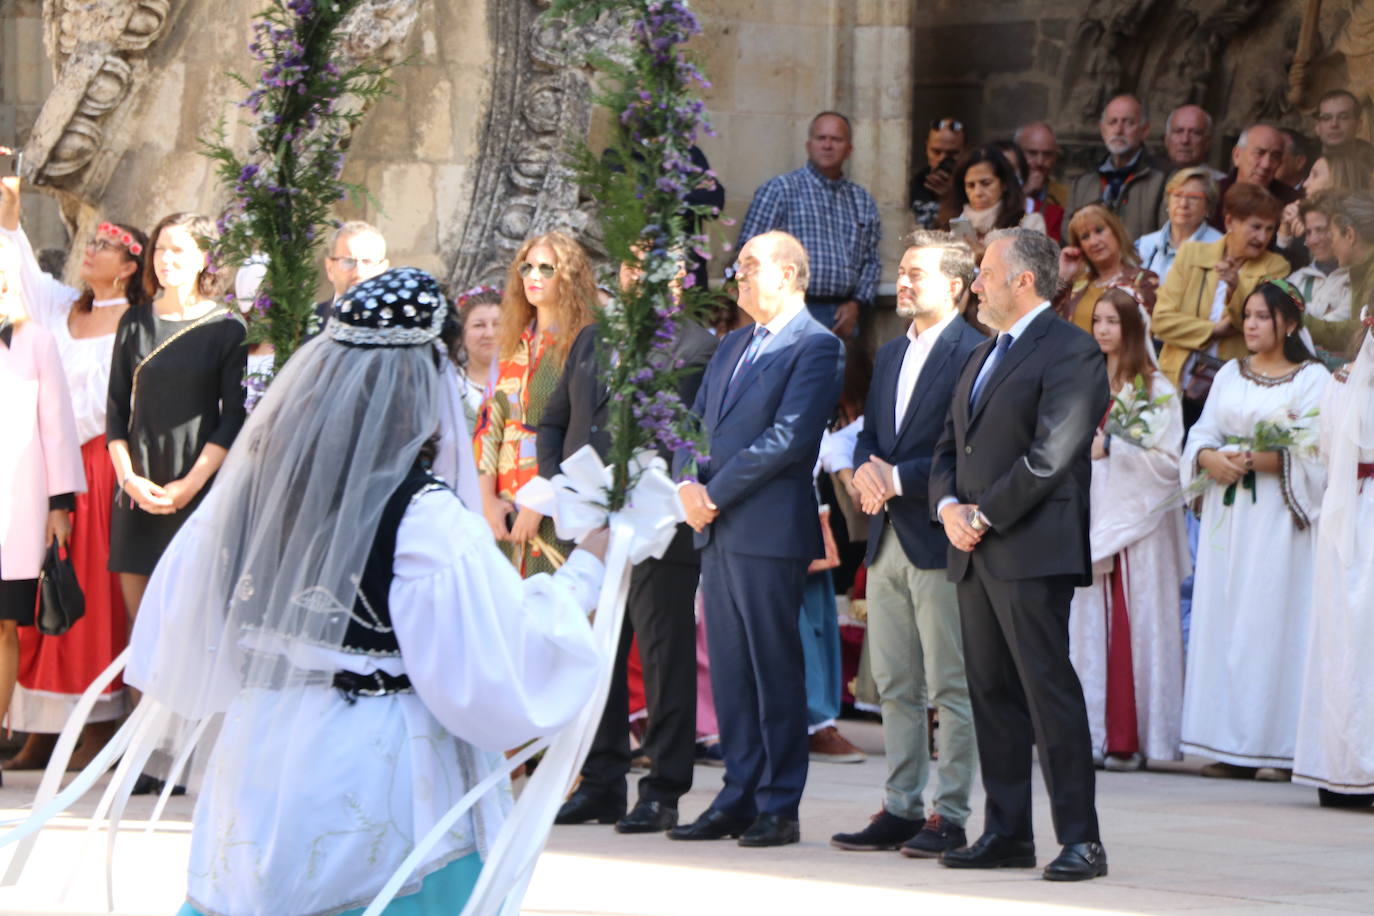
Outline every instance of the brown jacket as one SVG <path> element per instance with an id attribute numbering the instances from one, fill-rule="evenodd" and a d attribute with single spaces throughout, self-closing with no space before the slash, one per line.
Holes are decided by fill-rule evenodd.
<path id="1" fill-rule="evenodd" d="M 1165 343 L 1159 359 L 1161 369 L 1175 387 L 1179 386 L 1181 370 L 1191 351 L 1204 348 L 1210 341 L 1214 326 L 1209 317 L 1218 282 L 1214 266 L 1224 255 L 1225 237 L 1213 242 L 1185 242 L 1179 249 L 1177 257 L 1158 294 L 1153 314 L 1153 335 Z M 1237 287 L 1228 298 L 1226 311 L 1238 332 L 1241 328 L 1244 302 L 1259 285 L 1267 280 L 1286 277 L 1291 271 L 1284 257 L 1267 250 L 1263 255 L 1239 266 Z M 1242 335 L 1238 333 L 1219 340 L 1218 357 L 1223 360 L 1246 356 L 1247 352 Z"/>

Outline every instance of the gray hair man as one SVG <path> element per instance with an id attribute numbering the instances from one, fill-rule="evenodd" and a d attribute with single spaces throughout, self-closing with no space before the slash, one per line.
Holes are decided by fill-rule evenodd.
<path id="1" fill-rule="evenodd" d="M 325 274 L 334 292 L 330 298 L 317 303 L 306 331 L 307 339 L 316 336 L 328 320 L 334 302 L 356 284 L 380 275 L 390 268 L 385 238 L 376 227 L 365 221 L 353 220 L 342 223 L 332 234 L 325 262 Z"/>
<path id="2" fill-rule="evenodd" d="M 1225 173 L 1212 167 L 1209 162 L 1213 140 L 1214 121 L 1212 117 L 1206 110 L 1195 104 L 1185 104 L 1174 109 L 1165 121 L 1164 145 L 1169 166 L 1173 171 L 1193 167 L 1202 167 L 1207 169 L 1215 180 L 1223 178 Z"/>
<path id="3" fill-rule="evenodd" d="M 1099 837 L 1090 731 L 1082 689 L 1068 655 L 1068 617 L 1074 587 L 1092 582 L 1088 529 L 1091 441 L 1110 400 L 1104 359 L 1093 338 L 1055 313 L 1048 302 L 1057 287 L 1058 247 L 1045 235 L 1019 228 L 992 232 L 973 291 L 982 298 L 979 319 L 1000 333 L 971 354 L 954 389 L 943 434 L 933 453 L 929 496 L 950 542 L 948 577 L 956 585 L 967 675 L 987 803 L 982 836 L 970 846 L 941 853 L 941 864 L 955 868 L 1035 867 L 1031 810 L 1032 746 L 1038 752 L 1062 852 L 1042 872 L 1047 880 L 1076 881 L 1107 875 L 1107 858 Z"/>
<path id="4" fill-rule="evenodd" d="M 955 587 L 946 577 L 947 543 L 941 531 L 929 524 L 929 458 L 944 430 L 946 411 L 964 363 L 985 338 L 958 313 L 975 274 L 973 252 L 967 243 L 947 233 L 916 232 L 901 260 L 896 279 L 898 316 L 911 320 L 906 332 L 879 349 L 854 456 L 861 509 L 870 516 L 867 593 L 870 661 L 882 708 L 884 742 L 888 771 L 882 812 L 857 833 L 837 833 L 830 842 L 838 848 L 865 851 L 899 848 L 905 856 L 932 858 L 964 844 L 976 750 Z M 939 708 L 939 788 L 932 795 L 929 817 L 923 800 L 931 763 L 927 710 L 929 703 Z"/>
<path id="5" fill-rule="evenodd" d="M 1122 220 L 1131 239 L 1155 230 L 1166 218 L 1164 198 L 1165 172 L 1152 163 L 1145 147 L 1150 125 L 1148 114 L 1142 102 L 1133 95 L 1118 95 L 1108 102 L 1098 123 L 1106 154 L 1097 168 L 1077 177 L 1071 187 L 1068 214 L 1089 203 L 1101 202 Z"/>
<path id="6" fill-rule="evenodd" d="M 1232 171 L 1218 184 L 1222 199 L 1233 185 L 1240 183 L 1253 184 L 1265 189 L 1285 205 L 1300 199 L 1303 193 L 1278 179 L 1277 174 L 1283 159 L 1287 141 L 1279 130 L 1267 124 L 1254 124 L 1242 131 L 1232 151 Z M 1216 208 L 1209 221 L 1217 229 L 1225 231 L 1223 208 Z"/>

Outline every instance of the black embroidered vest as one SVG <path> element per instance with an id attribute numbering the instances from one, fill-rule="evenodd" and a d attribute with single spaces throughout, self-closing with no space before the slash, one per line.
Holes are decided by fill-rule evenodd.
<path id="1" fill-rule="evenodd" d="M 347 652 L 383 657 L 398 657 L 401 651 L 392 626 L 389 598 L 398 530 L 407 509 L 422 494 L 447 487 L 425 468 L 415 467 L 405 478 L 385 506 L 368 555 L 341 648 Z M 377 696 L 409 690 L 410 684 L 406 676 L 394 677 L 382 673 L 366 676 L 340 671 L 334 678 L 334 685 L 350 696 Z"/>
<path id="2" fill-rule="evenodd" d="M 398 530 L 406 511 L 416 497 L 433 489 L 445 487 L 427 470 L 416 466 L 407 476 L 389 499 L 384 509 L 370 549 L 341 648 L 345 651 L 376 656 L 400 656 L 400 648 L 391 625 L 389 598 Z"/>

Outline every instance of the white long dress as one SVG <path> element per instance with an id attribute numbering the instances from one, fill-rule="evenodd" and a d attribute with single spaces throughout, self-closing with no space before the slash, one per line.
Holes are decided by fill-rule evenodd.
<path id="1" fill-rule="evenodd" d="M 1332 382 L 1323 403 L 1323 417 L 1347 417 L 1339 430 L 1329 422 L 1322 423 L 1322 448 L 1330 456 L 1329 479 L 1317 538 L 1312 625 L 1305 674 L 1293 780 L 1344 794 L 1374 793 L 1374 636 L 1374 479 L 1356 478 L 1357 464 L 1374 465 L 1374 365 L 1362 367 L 1357 364 L 1348 383 Z M 1361 359 L 1374 364 L 1374 342 L 1365 342 Z"/>
<path id="2" fill-rule="evenodd" d="M 578 550 L 556 574 L 522 580 L 499 552 L 484 521 L 446 489 L 423 493 L 412 502 L 399 527 L 389 603 L 402 658 L 370 657 L 294 643 L 291 660 L 298 669 L 408 674 L 415 692 L 348 700 L 327 684 L 279 689 L 240 689 L 225 715 L 195 811 L 188 888 L 190 904 L 204 914 L 326 914 L 367 905 L 414 845 L 458 800 L 502 759 L 501 751 L 557 730 L 575 717 L 593 694 L 599 658 L 586 617 L 595 602 L 603 571 L 600 561 Z M 201 510 L 192 517 L 162 560 L 141 610 L 127 679 L 140 687 L 150 680 L 162 613 L 156 584 L 191 574 L 177 548 L 194 540 L 193 527 L 215 514 Z M 415 893 L 422 877 L 472 852 L 484 855 L 510 807 L 509 787 L 489 795 L 446 836 L 402 893 Z M 282 734 L 242 733 L 241 722 L 270 723 Z M 274 708 L 288 710 L 289 722 L 272 719 Z"/>
<path id="3" fill-rule="evenodd" d="M 1128 620 L 1139 753 L 1150 759 L 1170 760 L 1179 758 L 1184 656 L 1179 615 L 1179 589 L 1191 566 L 1182 516 L 1177 510 L 1155 511 L 1178 490 L 1178 466 L 1183 437 L 1182 408 L 1171 384 L 1157 371 L 1152 379 L 1152 398 L 1171 395 L 1164 407 L 1168 420 L 1156 445 L 1148 450 L 1114 437 L 1108 457 L 1092 462 L 1090 542 L 1094 569 L 1093 585 L 1076 589 L 1070 611 L 1070 656 L 1083 687 L 1095 751 L 1109 753 L 1107 737 L 1108 650 L 1111 625 L 1113 570 L 1123 575 Z"/>
<path id="4" fill-rule="evenodd" d="M 1237 486 L 1232 506 L 1223 505 L 1224 488 L 1213 484 L 1203 495 L 1186 674 L 1182 730 L 1182 750 L 1240 766 L 1291 767 L 1295 748 L 1312 594 L 1314 531 L 1324 477 L 1320 457 L 1298 450 L 1284 458 L 1283 474 L 1257 473 L 1254 493 Z M 1200 472 L 1196 459 L 1203 448 L 1241 451 L 1240 446 L 1226 444 L 1226 436 L 1251 437 L 1258 421 L 1272 418 L 1282 411 L 1299 416 L 1317 408 L 1331 376 L 1320 364 L 1308 361 L 1284 379 L 1271 380 L 1250 372 L 1243 360 L 1233 360 L 1219 370 L 1199 422 L 1190 431 L 1179 474 L 1186 488 Z"/>

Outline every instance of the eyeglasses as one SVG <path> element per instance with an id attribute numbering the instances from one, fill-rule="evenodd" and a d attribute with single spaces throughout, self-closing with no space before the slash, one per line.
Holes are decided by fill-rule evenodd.
<path id="1" fill-rule="evenodd" d="M 758 264 L 752 261 L 746 264 L 736 260 L 729 270 L 727 279 L 732 279 L 737 280 L 746 277 L 757 269 Z"/>
<path id="2" fill-rule="evenodd" d="M 103 251 L 116 251 L 123 250 L 123 246 L 114 240 L 101 238 L 93 240 L 86 245 L 87 250 L 93 253 L 97 253 Z"/>
<path id="3" fill-rule="evenodd" d="M 546 263 L 541 263 L 537 265 L 527 261 L 520 264 L 517 269 L 519 274 L 522 278 L 527 278 L 537 269 L 541 277 L 545 279 L 550 279 L 557 273 L 557 266 Z"/>
<path id="4" fill-rule="evenodd" d="M 1170 192 L 1170 197 L 1183 202 L 1196 204 L 1205 203 L 1208 196 L 1202 193 L 1181 191 Z"/>
<path id="5" fill-rule="evenodd" d="M 346 257 L 331 257 L 327 259 L 337 264 L 345 270 L 350 271 L 357 269 L 360 266 L 370 267 L 381 263 L 381 259 L 360 258 Z"/>
<path id="6" fill-rule="evenodd" d="M 933 119 L 930 124 L 930 131 L 950 131 L 960 133 L 965 132 L 965 125 L 959 120 L 953 118 Z"/>

